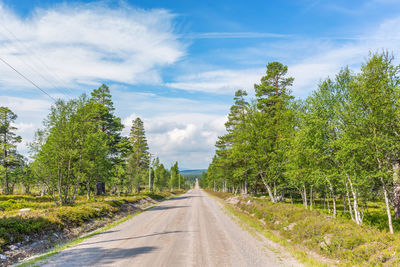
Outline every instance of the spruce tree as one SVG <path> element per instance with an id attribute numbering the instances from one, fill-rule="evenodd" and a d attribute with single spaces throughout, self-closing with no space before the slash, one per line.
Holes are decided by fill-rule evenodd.
<path id="1" fill-rule="evenodd" d="M 143 179 L 148 167 L 149 161 L 149 149 L 146 138 L 144 126 L 142 121 L 138 116 L 132 123 L 129 139 L 131 145 L 131 149 L 128 161 L 128 170 L 130 175 L 129 186 L 128 188 L 129 192 L 132 192 L 133 186 L 135 184 L 137 193 L 140 191 L 140 185 Z"/>

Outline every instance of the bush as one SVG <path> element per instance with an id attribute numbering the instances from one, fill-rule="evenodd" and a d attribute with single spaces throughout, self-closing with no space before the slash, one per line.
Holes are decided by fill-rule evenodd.
<path id="1" fill-rule="evenodd" d="M 35 234 L 39 234 L 44 233 L 50 230 L 56 230 L 59 226 L 58 224 L 47 219 L 42 217 L 23 218 L 18 216 L 19 217 L 14 217 L 4 218 L 0 219 L 0 245 L 3 249 L 5 245 L 14 242 L 18 242 L 22 241 L 25 236 Z"/>

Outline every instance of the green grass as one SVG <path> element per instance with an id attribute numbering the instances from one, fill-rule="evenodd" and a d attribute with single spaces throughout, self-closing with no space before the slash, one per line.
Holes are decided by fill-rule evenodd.
<path id="1" fill-rule="evenodd" d="M 384 202 L 375 202 L 369 201 L 365 203 L 360 203 L 360 210 L 364 212 L 363 224 L 368 225 L 383 231 L 388 231 L 388 221 L 386 211 L 386 207 Z M 328 213 L 327 205 L 325 204 L 323 199 L 316 199 L 313 204 L 313 208 L 318 210 L 322 213 L 324 213 L 328 215 L 332 215 L 332 199 L 330 199 L 330 204 L 331 214 Z M 342 217 L 349 220 L 351 219 L 350 215 L 348 211 L 348 205 L 346 202 L 346 212 L 344 212 L 343 202 L 342 198 L 337 201 L 337 213 L 338 217 Z M 400 231 L 400 220 L 393 219 L 393 225 L 394 229 Z M 303 207 L 302 201 L 298 200 L 293 204 L 299 207 Z M 392 218 L 394 218 L 394 214 L 392 211 Z M 290 203 L 288 200 L 286 203 Z"/>
<path id="2" fill-rule="evenodd" d="M 113 196 L 106 196 L 98 197 L 94 200 L 87 201 L 83 195 L 79 197 L 75 205 L 67 206 L 57 206 L 50 197 L 38 197 L 26 195 L 0 195 L 0 226 L 0 253 L 10 244 L 22 241 L 28 236 L 30 237 L 34 235 L 39 236 L 54 231 L 61 231 L 65 228 L 69 229 L 80 226 L 91 220 L 107 217 L 111 218 L 116 214 L 120 212 L 126 207 L 125 203 L 134 203 L 145 198 L 151 198 L 155 200 L 161 200 L 171 196 L 172 192 L 164 192 L 160 193 L 150 193 L 152 194 L 143 193 L 119 197 Z M 32 210 L 24 215 L 19 215 L 19 210 L 23 208 L 29 208 Z M 174 193 L 181 193 L 184 191 L 174 191 Z"/>
<path id="3" fill-rule="evenodd" d="M 249 197 L 242 199 L 236 206 L 229 205 L 228 209 L 242 220 L 261 232 L 268 238 L 285 246 L 290 247 L 292 253 L 303 261 L 309 257 L 307 251 L 311 251 L 325 258 L 337 261 L 343 266 L 396 266 L 400 265 L 400 235 L 397 234 L 393 235 L 381 230 L 377 227 L 368 224 L 361 226 L 357 225 L 344 216 L 333 218 L 329 217 L 326 212 L 315 208 L 313 211 L 307 210 L 300 205 L 292 205 L 288 203 L 272 203 L 265 199 Z M 233 195 L 210 192 L 209 193 L 213 195 L 225 199 Z M 312 262 L 307 265 L 315 266 L 317 262 Z"/>
<path id="4" fill-rule="evenodd" d="M 41 261 L 44 261 L 50 257 L 64 250 L 80 243 L 89 238 L 106 231 L 128 220 L 141 213 L 150 209 L 158 204 L 149 207 L 145 209 L 138 211 L 119 220 L 111 223 L 89 234 L 76 238 L 65 243 L 61 245 L 57 245 L 56 247 L 52 249 L 48 252 L 44 254 L 17 265 L 19 267 L 36 266 L 35 264 Z M 166 199 L 177 196 L 185 192 L 184 190 L 177 190 L 171 193 L 169 192 L 159 193 L 143 194 L 150 197 L 156 200 L 161 200 Z"/>
<path id="5" fill-rule="evenodd" d="M 145 211 L 153 207 L 153 206 L 137 212 L 133 214 L 127 216 L 120 220 L 113 222 L 102 228 L 97 230 L 94 232 L 84 236 L 76 238 L 62 245 L 59 245 L 54 248 L 50 251 L 44 254 L 32 259 L 22 263 L 16 266 L 22 267 L 31 266 L 40 261 L 42 261 L 64 250 L 80 243 L 89 238 L 106 231 L 124 222 Z"/>

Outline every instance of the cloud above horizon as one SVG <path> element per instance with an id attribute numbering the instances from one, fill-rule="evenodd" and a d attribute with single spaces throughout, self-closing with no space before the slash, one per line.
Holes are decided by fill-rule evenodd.
<path id="1" fill-rule="evenodd" d="M 368 56 L 369 52 L 379 52 L 385 49 L 400 57 L 400 17 L 385 20 L 374 27 L 365 30 L 356 36 L 331 37 L 327 36 L 316 37 L 302 36 L 292 36 L 283 41 L 278 38 L 274 41 L 262 42 L 256 46 L 231 50 L 224 54 L 225 58 L 231 57 L 235 58 L 248 68 L 215 68 L 210 71 L 200 71 L 194 74 L 186 74 L 175 77 L 174 81 L 165 84 L 169 87 L 192 91 L 198 91 L 217 94 L 232 94 L 238 89 L 246 89 L 251 95 L 254 83 L 259 83 L 260 79 L 265 73 L 265 65 L 269 62 L 277 60 L 288 66 L 289 70 L 288 75 L 295 77 L 293 91 L 296 96 L 304 98 L 317 88 L 318 83 L 329 76 L 333 77 L 342 68 L 348 66 L 357 70 Z M 255 68 L 251 62 L 262 63 L 262 68 Z M 235 34 L 225 36 L 223 33 L 220 38 L 229 38 Z M 215 36 L 207 33 L 204 38 L 208 36 Z M 237 35 L 242 38 L 247 35 Z M 254 38 L 251 34 L 248 38 Z"/>
<path id="2" fill-rule="evenodd" d="M 167 10 L 161 9 L 153 9 L 147 10 L 135 8 L 125 5 L 113 9 L 105 6 L 100 3 L 90 4 L 63 4 L 50 9 L 37 9 L 27 18 L 22 18 L 0 3 L 0 56 L 14 66 L 18 66 L 18 70 L 27 75 L 36 83 L 43 88 L 64 87 L 71 87 L 75 88 L 80 85 L 95 85 L 102 81 L 111 81 L 129 84 L 159 84 L 163 81 L 159 72 L 161 67 L 173 64 L 185 55 L 185 45 L 178 40 L 178 36 L 174 31 L 174 14 Z M 0 81 L 0 90 L 9 86 L 26 88 L 32 86 L 19 78 L 6 66 L 0 63 L 0 70 L 2 74 Z"/>
<path id="3" fill-rule="evenodd" d="M 174 161 L 178 161 L 181 167 L 190 168 L 206 167 L 202 165 L 195 165 L 195 163 L 200 164 L 211 161 L 213 155 L 214 145 L 218 137 L 224 134 L 225 130 L 224 124 L 227 118 L 225 115 L 215 115 L 200 113 L 171 113 L 169 114 L 162 114 L 151 117 L 142 117 L 150 149 L 153 154 L 161 159 L 168 167 L 173 165 Z M 132 114 L 123 120 L 125 127 L 127 133 L 132 121 L 136 118 L 138 114 Z"/>
<path id="4" fill-rule="evenodd" d="M 262 28 L 242 27 L 226 28 L 213 25 L 208 28 L 193 27 L 190 15 L 174 9 L 144 9 L 135 7 L 123 1 L 111 6 L 108 1 L 85 3 L 67 2 L 44 8 L 33 8 L 25 18 L 3 4 L 0 0 L 0 56 L 56 98 L 69 99 L 97 87 L 104 82 L 110 86 L 116 109 L 116 115 L 122 118 L 126 127 L 124 134 L 128 133 L 132 118 L 141 117 L 144 121 L 151 152 L 156 153 L 167 166 L 177 159 L 184 168 L 206 167 L 212 156 L 217 136 L 224 134 L 224 123 L 236 89 L 246 89 L 250 96 L 254 96 L 253 86 L 265 73 L 266 63 L 273 61 L 279 61 L 289 66 L 289 75 L 295 78 L 293 89 L 295 96 L 305 98 L 314 90 L 321 79 L 334 75 L 343 67 L 347 65 L 357 70 L 370 51 L 389 50 L 400 56 L 400 15 L 374 21 L 375 26 L 359 27 L 349 34 L 342 35 L 339 28 L 337 36 L 325 36 L 325 30 L 314 35 L 307 33 L 274 33 L 275 28 L 266 23 Z M 52 101 L 4 65 L 0 63 L 0 105 L 9 106 L 19 117 L 15 124 L 24 142 L 18 146 L 19 151 L 26 154 L 26 143 L 32 140 L 33 134 L 47 114 Z M 390 0 L 371 0 L 377 2 Z"/>

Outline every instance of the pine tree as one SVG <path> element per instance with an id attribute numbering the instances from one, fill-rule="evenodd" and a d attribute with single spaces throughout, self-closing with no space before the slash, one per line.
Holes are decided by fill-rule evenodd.
<path id="1" fill-rule="evenodd" d="M 110 92 L 109 87 L 104 84 L 97 89 L 95 89 L 91 94 L 91 102 L 99 104 L 105 107 L 103 110 L 99 110 L 99 113 L 97 119 L 102 131 L 107 134 L 109 140 L 108 143 L 110 147 L 110 156 L 116 156 L 119 154 L 118 147 L 118 142 L 120 142 L 122 138 L 121 136 L 121 132 L 123 128 L 123 124 L 121 123 L 121 119 L 113 114 L 114 108 Z"/>
<path id="2" fill-rule="evenodd" d="M 270 197 L 273 202 L 277 202 L 277 192 L 283 176 L 286 157 L 285 156 L 293 128 L 293 113 L 289 106 L 290 102 L 293 98 L 290 94 L 289 88 L 292 84 L 294 79 L 286 76 L 288 68 L 279 62 L 272 62 L 267 65 L 266 76 L 261 78 L 261 84 L 254 84 L 257 100 L 257 107 L 260 112 L 253 112 L 254 118 L 253 122 L 258 126 L 252 129 L 258 138 L 254 140 L 253 147 L 256 150 L 263 149 L 263 153 L 264 162 L 260 162 L 258 158 L 255 165 L 258 167 L 258 172 L 269 193 Z"/>
<path id="3" fill-rule="evenodd" d="M 91 100 L 96 103 L 99 103 L 103 105 L 107 108 L 110 113 L 114 111 L 113 103 L 111 97 L 112 97 L 109 87 L 104 84 L 102 84 L 98 89 L 94 89 L 92 93 L 91 94 Z"/>
<path id="4" fill-rule="evenodd" d="M 112 173 L 121 173 L 120 167 L 115 165 L 124 165 L 124 161 L 126 140 L 122 139 L 121 133 L 124 125 L 121 123 L 121 119 L 112 113 L 115 109 L 109 87 L 103 84 L 99 87 L 100 88 L 92 90 L 90 102 L 103 106 L 103 109 L 98 109 L 98 114 L 96 120 L 102 132 L 107 135 L 107 139 L 108 151 L 107 155 L 111 160 L 110 169 L 105 171 L 104 174 L 97 177 L 97 181 L 106 182 L 110 183 L 110 187 L 115 187 L 114 183 L 121 184 L 121 182 L 113 181 L 108 177 L 115 177 Z"/>

